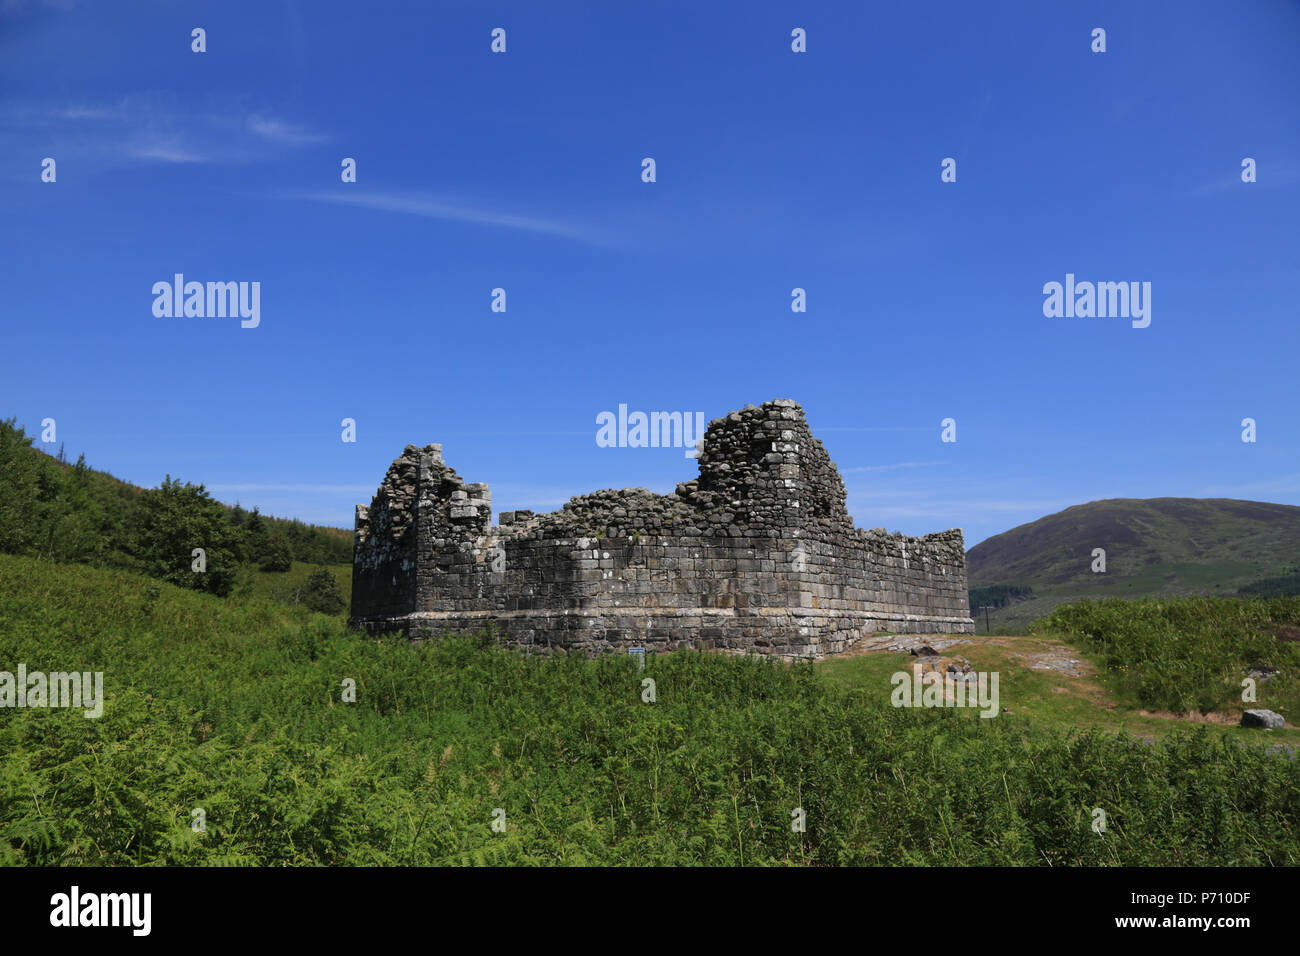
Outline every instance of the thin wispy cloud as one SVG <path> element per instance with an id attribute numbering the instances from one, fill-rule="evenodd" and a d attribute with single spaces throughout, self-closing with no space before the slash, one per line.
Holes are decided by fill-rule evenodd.
<path id="1" fill-rule="evenodd" d="M 300 193 L 296 198 L 309 201 L 329 203 L 440 220 L 538 233 L 598 245 L 610 245 L 609 238 L 590 228 L 556 219 L 515 214 L 465 202 L 412 194 L 361 192 L 349 188 L 330 192 Z"/>
<path id="2" fill-rule="evenodd" d="M 838 469 L 843 473 L 856 473 L 889 471 L 937 466 L 948 463 L 940 461 L 927 461 L 925 462 L 902 462 L 880 465 L 857 466 Z"/>
<path id="3" fill-rule="evenodd" d="M 885 527 L 911 534 L 923 534 L 952 527 L 964 528 L 967 548 L 984 538 L 1090 500 L 1113 496 L 1094 490 L 1048 497 L 1032 493 L 1037 481 L 1030 473 L 990 473 L 974 478 L 962 469 L 915 473 L 908 467 L 887 468 L 878 480 L 849 477 L 845 504 L 858 527 Z M 1023 488 L 1027 492 L 1017 498 L 1015 491 Z M 905 462 L 899 465 L 921 464 Z"/>
<path id="4" fill-rule="evenodd" d="M 158 141 L 132 144 L 126 148 L 126 152 L 134 158 L 161 162 L 188 164 L 205 162 L 206 158 L 198 153 L 174 142 Z"/>
<path id="5" fill-rule="evenodd" d="M 325 141 L 327 137 L 305 125 L 259 111 L 210 107 L 199 111 L 164 94 L 149 91 L 130 94 L 105 102 L 39 103 L 10 104 L 0 109 L 0 119 L 7 134 L 0 142 L 2 148 L 10 139 L 39 132 L 49 151 L 76 152 L 93 156 L 104 167 L 142 161 L 183 164 L 204 163 L 243 163 L 271 157 L 283 151 Z"/>
<path id="6" fill-rule="evenodd" d="M 945 500 L 936 498 L 908 503 L 849 493 L 846 506 L 858 528 L 882 527 L 914 535 L 921 535 L 949 528 L 964 529 L 965 546 L 969 548 L 988 537 L 1063 510 L 1083 501 L 1063 498 L 1038 500 L 997 498 L 993 497 Z"/>
<path id="7" fill-rule="evenodd" d="M 74 8 L 76 0 L 4 0 L 0 5 L 0 14 L 18 16 L 31 10 L 45 8 L 66 11 Z"/>
<path id="8" fill-rule="evenodd" d="M 973 516 L 983 513 L 1025 513 L 1041 517 L 1084 502 L 1079 499 L 1064 498 L 1038 500 L 983 498 L 937 500 L 933 503 L 912 505 L 886 504 L 872 504 L 864 510 L 872 514 L 887 514 L 931 517 L 955 513 L 962 513 Z M 847 497 L 852 512 L 852 505 L 877 501 L 876 497 L 850 493 Z"/>
<path id="9" fill-rule="evenodd" d="M 56 110 L 55 115 L 58 119 L 67 120 L 108 120 L 121 118 L 123 114 L 118 107 L 97 107 L 77 106 Z"/>
<path id="10" fill-rule="evenodd" d="M 1300 472 L 1251 482 L 1226 485 L 1216 485 L 1204 486 L 1197 491 L 1198 496 L 1213 497 L 1236 497 L 1242 495 L 1268 495 L 1272 496 L 1300 492 Z"/>
<path id="11" fill-rule="evenodd" d="M 378 486 L 299 483 L 236 483 L 234 484 L 214 484 L 206 486 L 209 491 L 215 493 L 253 493 L 260 492 L 306 494 L 373 494 Z"/>
<path id="12" fill-rule="evenodd" d="M 517 510 L 522 509 L 543 513 L 559 509 L 573 497 L 584 492 L 579 490 L 555 488 L 532 488 L 524 486 L 513 486 L 506 482 L 492 485 L 494 513 L 499 514 L 501 510 Z"/>
<path id="13" fill-rule="evenodd" d="M 595 430 L 566 430 L 568 431 L 531 429 L 521 430 L 500 430 L 479 429 L 470 431 L 452 431 L 438 430 L 439 437 L 488 436 L 513 437 L 554 437 L 591 436 Z"/>
<path id="14" fill-rule="evenodd" d="M 369 502 L 377 490 L 379 484 L 332 484 L 301 482 L 242 482 L 206 484 L 206 489 L 212 494 L 229 498 L 233 496 L 251 496 L 288 514 L 309 506 L 313 515 L 326 517 L 330 524 L 345 527 L 352 524 L 352 509 L 355 504 Z M 493 484 L 494 511 L 526 509 L 540 513 L 558 509 L 576 495 L 586 493 L 592 489 L 534 486 L 502 482 Z"/>
<path id="15" fill-rule="evenodd" d="M 1190 195 L 1199 198 L 1225 193 L 1236 189 L 1289 186 L 1300 182 L 1300 166 L 1287 161 L 1279 163 L 1266 161 L 1256 169 L 1257 180 L 1252 183 L 1244 183 L 1241 179 L 1241 168 L 1236 168 L 1212 180 L 1200 184 L 1190 189 Z"/>
<path id="16" fill-rule="evenodd" d="M 248 128 L 256 135 L 270 142 L 294 146 L 315 144 L 324 141 L 326 137 L 300 126 L 279 120 L 258 116 L 250 116 L 248 122 Z"/>

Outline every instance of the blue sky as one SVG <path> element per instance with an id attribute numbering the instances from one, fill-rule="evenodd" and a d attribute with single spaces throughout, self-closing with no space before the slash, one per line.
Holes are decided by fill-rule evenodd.
<path id="1" fill-rule="evenodd" d="M 696 471 L 679 449 L 598 448 L 595 416 L 615 409 L 704 411 L 706 420 L 771 398 L 796 398 L 844 475 L 856 523 L 916 534 L 962 526 L 970 543 L 1073 504 L 1106 497 L 1221 496 L 1300 504 L 1300 333 L 1300 3 L 1136 4 L 637 4 L 230 2 L 0 2 L 0 281 L 5 353 L 0 410 L 34 432 L 50 416 L 69 455 L 147 487 L 169 473 L 266 512 L 347 527 L 405 444 L 436 442 L 464 479 L 490 483 L 496 508 L 548 510 L 595 488 L 643 486 L 666 492 Z M 155 318 L 152 285 L 180 271 L 188 280 L 261 282 L 261 325 L 244 330 L 237 319 Z M 1151 282 L 1151 326 L 1137 330 L 1122 318 L 1045 318 L 1043 283 L 1081 280 Z M 357 183 L 340 182 L 342 157 L 357 159 Z M 943 158 L 957 159 L 957 183 L 939 181 Z M 1241 183 L 1242 158 L 1257 160 L 1258 182 Z M 807 290 L 807 313 L 791 313 L 792 288 Z M 191 28 L 206 29 L 207 53 L 191 52 Z M 1242 418 L 1257 420 L 1258 442 L 1241 442 Z M 807 30 L 807 53 L 791 52 L 793 28 Z M 357 442 L 340 440 L 342 418 L 357 420 Z M 657 182 L 641 182 L 642 158 L 655 158 Z M 57 160 L 57 182 L 41 182 L 43 158 Z M 945 417 L 957 420 L 957 442 L 940 442 Z M 1106 29 L 1106 53 L 1091 52 L 1093 28 Z M 506 29 L 506 53 L 490 52 L 495 27 Z M 490 311 L 496 287 L 506 289 L 507 312 Z"/>

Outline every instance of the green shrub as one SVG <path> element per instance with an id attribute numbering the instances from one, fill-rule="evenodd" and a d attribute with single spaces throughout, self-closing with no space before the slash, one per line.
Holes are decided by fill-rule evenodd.
<path id="1" fill-rule="evenodd" d="M 132 524 L 132 552 L 142 570 L 151 575 L 180 586 L 223 596 L 229 594 L 233 588 L 240 559 L 238 538 L 228 522 L 224 507 L 209 496 L 202 485 L 182 484 L 168 475 L 160 487 L 142 493 Z M 195 549 L 203 549 L 204 570 L 195 570 Z"/>
<path id="2" fill-rule="evenodd" d="M 342 592 L 334 575 L 324 568 L 318 568 L 308 578 L 304 587 L 302 601 L 310 610 L 329 615 L 336 615 L 343 611 L 346 605 Z"/>
<path id="3" fill-rule="evenodd" d="M 1101 654 L 1105 665 L 1120 686 L 1144 706 L 1182 713 L 1195 709 L 1204 713 L 1241 704 L 1242 682 L 1247 668 L 1257 665 L 1275 666 L 1283 672 L 1273 691 L 1292 686 L 1300 668 L 1300 644 L 1278 639 L 1275 629 L 1300 624 L 1300 597 L 1255 599 L 1188 597 L 1134 600 L 1108 599 L 1096 602 L 1087 600 L 1060 606 L 1030 628 L 1035 632 L 1057 632 Z"/>
<path id="4" fill-rule="evenodd" d="M 282 534 L 276 532 L 268 535 L 265 546 L 260 559 L 260 566 L 263 571 L 283 573 L 291 570 L 293 561 L 293 554 L 288 539 Z"/>

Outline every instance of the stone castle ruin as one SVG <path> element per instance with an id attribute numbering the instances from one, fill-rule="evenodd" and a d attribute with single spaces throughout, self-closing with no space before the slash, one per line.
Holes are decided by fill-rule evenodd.
<path id="1" fill-rule="evenodd" d="M 544 653 L 581 651 L 590 654 L 642 646 L 649 652 L 685 647 L 769 654 L 784 658 L 819 658 L 842 651 L 869 633 L 971 633 L 962 531 L 955 529 L 918 538 L 855 528 L 846 508 L 844 483 L 820 441 L 813 437 L 797 402 L 777 400 L 729 414 L 709 424 L 699 456 L 699 476 L 663 496 L 643 489 L 605 490 L 575 497 L 554 513 L 503 512 L 493 527 L 489 486 L 465 482 L 442 460 L 441 445 L 409 446 L 391 465 L 370 506 L 357 505 L 351 621 L 373 632 L 404 630 L 415 640 L 450 632 L 473 633 L 491 624 L 503 643 Z"/>

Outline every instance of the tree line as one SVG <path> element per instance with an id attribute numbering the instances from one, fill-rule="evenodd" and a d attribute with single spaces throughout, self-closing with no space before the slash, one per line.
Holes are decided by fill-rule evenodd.
<path id="1" fill-rule="evenodd" d="M 1033 598 L 1032 587 L 1025 585 L 1008 585 L 1007 584 L 972 588 L 968 590 L 969 606 L 973 615 L 980 607 L 987 606 L 999 609 L 1015 601 L 1028 600 Z"/>
<path id="2" fill-rule="evenodd" d="M 318 564 L 344 564 L 352 561 L 352 535 L 348 531 L 267 516 L 214 500 L 202 484 L 183 483 L 169 475 L 157 488 L 141 489 L 88 466 L 83 453 L 73 465 L 33 447 L 33 440 L 13 418 L 0 421 L 0 551 L 62 562 L 74 562 L 137 571 L 186 587 L 226 596 L 232 591 L 239 568 L 254 565 L 266 571 L 288 572 L 294 561 Z M 203 573 L 195 573 L 196 549 L 202 549 Z"/>

